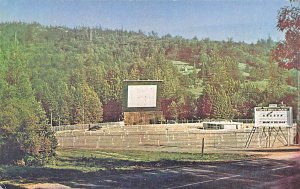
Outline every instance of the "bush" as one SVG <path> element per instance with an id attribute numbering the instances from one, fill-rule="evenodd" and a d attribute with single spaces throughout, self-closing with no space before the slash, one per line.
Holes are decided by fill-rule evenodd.
<path id="1" fill-rule="evenodd" d="M 12 134 L 4 135 L 1 132 L 0 153 L 0 163 L 5 164 L 17 164 L 18 160 L 23 160 L 26 166 L 39 165 L 43 165 L 51 160 L 54 155 L 57 144 L 57 140 L 55 136 L 53 131 L 51 131 L 50 126 L 41 126 L 39 130 L 35 130 L 28 132 L 22 131 L 24 132 L 19 132 L 15 135 Z"/>

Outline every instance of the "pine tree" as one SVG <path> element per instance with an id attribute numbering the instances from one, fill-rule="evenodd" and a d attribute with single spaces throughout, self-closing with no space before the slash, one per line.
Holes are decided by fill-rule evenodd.
<path id="1" fill-rule="evenodd" d="M 174 101 L 173 100 L 169 107 L 171 117 L 177 121 L 178 117 L 177 107 L 177 103 Z"/>
<path id="2" fill-rule="evenodd" d="M 3 78 L 0 78 L 1 82 L 0 99 L 1 106 L 0 109 L 0 162 L 7 163 L 12 163 L 17 160 L 31 156 L 30 160 L 25 159 L 26 164 L 43 164 L 49 157 L 53 156 L 56 145 L 56 139 L 49 125 L 47 125 L 45 113 L 42 109 L 40 104 L 36 101 L 32 87 L 27 73 L 26 60 L 21 52 L 17 51 L 4 63 L 8 65 L 8 69 Z M 42 136 L 44 132 L 46 135 Z"/>

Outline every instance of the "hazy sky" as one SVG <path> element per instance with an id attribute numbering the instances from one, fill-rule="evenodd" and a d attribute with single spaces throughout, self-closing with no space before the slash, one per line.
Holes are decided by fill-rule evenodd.
<path id="1" fill-rule="evenodd" d="M 178 35 L 188 38 L 192 38 L 196 35 L 199 39 L 208 38 L 215 40 L 226 40 L 231 37 L 236 41 L 255 42 L 259 39 L 270 36 L 275 40 L 283 39 L 283 34 L 276 29 L 276 19 L 278 10 L 282 7 L 289 4 L 289 0 L 0 0 L 0 22 L 11 21 L 18 21 L 31 22 L 35 21 L 44 25 L 61 25 L 70 27 L 81 26 L 100 26 L 103 28 L 114 29 L 116 28 L 137 31 L 140 29 L 146 33 L 153 31 L 157 32 L 161 36 L 169 33 L 173 36 Z"/>

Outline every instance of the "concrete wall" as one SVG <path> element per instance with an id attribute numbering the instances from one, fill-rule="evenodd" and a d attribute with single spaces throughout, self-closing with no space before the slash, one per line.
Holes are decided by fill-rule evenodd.
<path id="1" fill-rule="evenodd" d="M 124 124 L 127 125 L 145 125 L 153 123 L 159 120 L 163 120 L 163 112 L 161 111 L 144 111 L 140 112 L 124 112 Z"/>

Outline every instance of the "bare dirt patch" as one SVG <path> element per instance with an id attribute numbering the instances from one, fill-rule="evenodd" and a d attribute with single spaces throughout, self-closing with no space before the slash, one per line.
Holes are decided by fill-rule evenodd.
<path id="1" fill-rule="evenodd" d="M 44 183 L 42 184 L 32 184 L 20 185 L 20 187 L 28 189 L 68 189 L 72 188 L 61 184 L 53 183 Z"/>
<path id="2" fill-rule="evenodd" d="M 283 160 L 297 162 L 300 166 L 300 146 L 292 146 L 284 148 L 273 149 L 267 152 L 264 152 L 264 157 L 269 159 L 278 160 Z"/>

